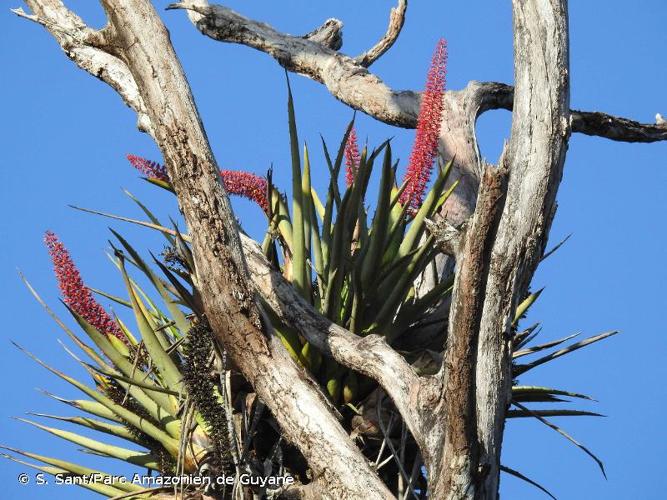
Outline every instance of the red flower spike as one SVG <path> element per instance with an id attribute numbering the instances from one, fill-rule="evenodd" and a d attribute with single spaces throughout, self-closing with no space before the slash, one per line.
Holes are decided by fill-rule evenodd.
<path id="1" fill-rule="evenodd" d="M 92 293 L 85 285 L 77 268 L 68 251 L 64 245 L 53 232 L 47 231 L 44 240 L 52 260 L 56 277 L 65 303 L 74 311 L 103 334 L 115 336 L 128 345 L 128 340 L 118 325 L 105 310 L 95 299 Z"/>
<path id="2" fill-rule="evenodd" d="M 243 171 L 227 170 L 221 170 L 220 172 L 225 188 L 229 194 L 241 196 L 257 203 L 266 214 L 269 214 L 268 189 L 267 180 L 263 177 Z M 128 160 L 135 168 L 148 177 L 169 182 L 169 180 L 166 169 L 163 165 L 134 155 L 127 155 Z"/>
<path id="3" fill-rule="evenodd" d="M 267 180 L 263 177 L 243 171 L 225 170 L 220 171 L 226 191 L 230 194 L 241 196 L 257 203 L 266 214 L 269 214 L 268 189 Z"/>
<path id="4" fill-rule="evenodd" d="M 356 176 L 360 163 L 360 157 L 355 127 L 353 127 L 350 132 L 345 147 L 346 175 L 346 184 L 348 187 L 352 185 Z"/>
<path id="5" fill-rule="evenodd" d="M 402 204 L 409 203 L 413 209 L 417 209 L 421 206 L 426 189 L 437 154 L 446 77 L 447 47 L 445 39 L 440 39 L 436 46 L 427 78 L 426 86 L 422 96 L 417 125 L 416 135 L 407 170 L 403 180 L 407 185 L 400 198 Z"/>
<path id="6" fill-rule="evenodd" d="M 158 163 L 132 154 L 128 154 L 127 158 L 131 165 L 134 167 L 147 177 L 153 179 L 169 182 L 169 178 L 165 167 Z"/>

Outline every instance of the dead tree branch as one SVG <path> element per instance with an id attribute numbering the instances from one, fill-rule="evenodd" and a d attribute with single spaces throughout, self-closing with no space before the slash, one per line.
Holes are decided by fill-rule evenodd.
<path id="1" fill-rule="evenodd" d="M 191 10 L 199 14 L 195 25 L 203 34 L 219 41 L 236 43 L 252 47 L 273 56 L 281 66 L 324 84 L 333 95 L 346 104 L 388 124 L 409 128 L 415 128 L 421 93 L 407 90 L 396 91 L 389 88 L 376 76 L 368 72 L 362 62 L 363 55 L 352 59 L 326 46 L 308 43 L 302 39 L 281 33 L 267 25 L 244 17 L 225 7 L 218 5 L 210 6 L 207 0 L 184 0 L 169 7 Z M 572 111 L 572 132 L 598 136 L 618 141 L 631 142 L 651 142 L 667 140 L 667 127 L 654 124 L 644 124 L 624 118 L 594 112 Z M 512 110 L 513 87 L 502 83 L 472 81 L 467 90 L 478 94 L 477 100 L 483 103 L 478 114 L 495 109 Z M 392 19 L 401 17 L 401 2 L 392 14 Z M 353 84 L 343 85 L 341 81 L 353 78 Z M 395 31 L 392 22 L 385 38 Z"/>
<path id="2" fill-rule="evenodd" d="M 405 16 L 407 8 L 407 0 L 399 0 L 397 7 L 391 9 L 388 29 L 384 36 L 379 40 L 377 44 L 361 55 L 356 57 L 355 62 L 364 67 L 368 67 L 372 64 L 391 48 L 399 36 L 405 21 Z"/>
<path id="3" fill-rule="evenodd" d="M 644 124 L 636 121 L 599 112 L 592 112 L 572 111 L 571 117 L 572 123 L 572 131 L 591 136 L 596 136 L 618 141 L 648 143 L 667 140 L 667 124 Z"/>
<path id="4" fill-rule="evenodd" d="M 431 491 L 435 498 L 476 498 L 476 481 L 480 452 L 477 434 L 475 380 L 475 369 L 477 357 L 478 336 L 484 305 L 487 278 L 490 271 L 491 252 L 504 202 L 507 177 L 507 167 L 503 165 L 498 168 L 488 166 L 482 178 L 477 206 L 469 228 L 465 232 L 463 250 L 458 263 L 451 306 L 447 347 L 442 371 L 444 398 L 442 409 L 445 432 L 443 436 L 444 445 L 439 456 L 430 457 L 429 468 Z"/>
<path id="5" fill-rule="evenodd" d="M 518 304 L 525 293 L 546 245 L 549 231 L 556 209 L 556 196 L 561 179 L 570 132 L 569 87 L 569 50 L 567 0 L 513 0 L 515 89 L 510 141 L 504 159 L 509 170 L 506 200 L 491 254 L 477 352 L 476 381 L 477 429 L 480 451 L 478 487 L 480 498 L 496 497 L 498 488 L 500 451 L 506 411 L 511 392 L 511 320 Z"/>
<path id="6" fill-rule="evenodd" d="M 325 85 L 334 96 L 354 108 L 378 118 L 387 123 L 400 126 L 415 127 L 418 110 L 418 100 L 413 92 L 394 92 L 379 78 L 357 63 L 352 58 L 309 39 L 281 33 L 267 24 L 249 19 L 221 5 L 210 5 L 204 0 L 190 0 L 169 5 L 168 9 L 186 9 L 198 29 L 204 34 L 216 40 L 246 45 L 271 55 L 282 66 L 288 70 L 308 77 Z"/>

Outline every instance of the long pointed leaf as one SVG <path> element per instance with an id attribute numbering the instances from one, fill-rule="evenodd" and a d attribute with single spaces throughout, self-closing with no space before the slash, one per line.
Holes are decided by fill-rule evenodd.
<path id="1" fill-rule="evenodd" d="M 52 318 L 79 348 L 80 348 L 94 361 L 100 365 L 104 364 L 105 362 L 99 355 L 99 354 L 86 344 L 75 334 L 62 321 L 43 300 L 27 280 L 23 274 L 19 272 L 20 278 L 33 296 Z"/>
<path id="2" fill-rule="evenodd" d="M 68 405 L 72 407 L 95 416 L 101 417 L 114 422 L 122 423 L 122 419 L 110 410 L 107 407 L 96 401 L 86 400 L 69 400 L 55 395 L 44 390 L 39 390 L 46 396 Z"/>
<path id="3" fill-rule="evenodd" d="M 513 359 L 517 359 L 517 358 L 532 354 L 561 344 L 573 338 L 577 337 L 580 333 L 576 333 L 563 338 L 548 342 L 528 348 L 517 351 L 513 353 Z"/>
<path id="4" fill-rule="evenodd" d="M 160 442 L 171 455 L 177 458 L 179 450 L 179 443 L 171 436 L 146 419 L 139 416 L 112 401 L 111 399 L 71 377 L 49 366 L 34 355 L 14 342 L 12 342 L 17 348 L 23 352 L 40 365 L 55 375 L 69 383 L 84 393 L 89 397 L 106 407 L 123 420 Z"/>
<path id="5" fill-rule="evenodd" d="M 371 279 L 377 272 L 381 263 L 381 254 L 385 246 L 389 225 L 390 206 L 391 190 L 394 183 L 393 171 L 391 167 L 391 146 L 388 145 L 385 152 L 378 196 L 378 201 L 372 224 L 372 230 L 370 236 L 370 247 L 363 261 L 361 280 L 363 286 L 367 285 Z"/>
<path id="6" fill-rule="evenodd" d="M 528 411 L 520 410 L 509 410 L 507 413 L 507 418 L 536 417 L 534 416 L 549 417 L 576 416 L 585 416 L 604 417 L 605 415 L 594 412 L 577 410 L 559 409 L 554 409 L 552 410 L 532 410 Z"/>
<path id="7" fill-rule="evenodd" d="M 154 224 L 158 225 L 162 225 L 158 218 L 137 198 L 131 193 L 128 190 L 124 189 L 124 193 L 133 201 L 137 204 L 144 213 Z M 175 238 L 171 235 L 167 233 L 163 233 L 167 241 L 171 246 L 175 246 L 176 244 Z"/>
<path id="8" fill-rule="evenodd" d="M 179 370 L 174 362 L 166 351 L 153 328 L 148 321 L 138 298 L 128 276 L 123 263 L 123 259 L 120 259 L 122 272 L 132 304 L 136 320 L 144 342 L 153 363 L 165 381 L 166 385 L 175 390 L 180 392 L 182 384 L 182 377 Z"/>
<path id="9" fill-rule="evenodd" d="M 538 483 L 519 472 L 506 466 L 500 465 L 500 470 L 511 475 L 520 479 L 528 483 L 537 488 L 553 499 L 557 500 L 556 497 L 552 494 L 545 488 Z"/>
<path id="10" fill-rule="evenodd" d="M 138 443 L 134 434 L 124 425 L 120 425 L 112 424 L 98 420 L 80 416 L 70 417 L 30 412 L 27 413 L 33 416 L 55 420 L 70 423 L 127 440 Z"/>
<path id="11" fill-rule="evenodd" d="M 525 372 L 540 365 L 577 350 L 591 344 L 605 339 L 619 333 L 618 331 L 611 331 L 595 336 L 591 337 L 582 341 L 552 353 L 530 363 L 516 366 L 514 373 L 517 375 Z"/>
<path id="12" fill-rule="evenodd" d="M 512 396 L 523 394 L 546 394 L 566 396 L 594 401 L 595 399 L 583 394 L 546 387 L 536 386 L 512 386 Z"/>
<path id="13" fill-rule="evenodd" d="M 537 300 L 541 294 L 544 290 L 544 287 L 536 292 L 531 294 L 525 299 L 520 303 L 515 312 L 515 316 L 512 324 L 516 325 L 521 318 L 527 311 Z"/>
<path id="14" fill-rule="evenodd" d="M 307 274 L 304 215 L 305 211 L 302 196 L 302 177 L 300 153 L 293 99 L 289 80 L 287 76 L 288 96 L 288 121 L 290 142 L 292 173 L 292 262 L 292 282 L 301 295 L 308 300 L 306 285 Z"/>
<path id="15" fill-rule="evenodd" d="M 154 286 L 162 298 L 173 320 L 182 334 L 185 334 L 188 330 L 190 325 L 185 316 L 178 306 L 173 302 L 167 290 L 161 281 L 144 261 L 135 249 L 118 233 L 112 229 L 110 229 L 113 234 L 130 254 L 139 267 Z"/>
<path id="16" fill-rule="evenodd" d="M 144 373 L 139 369 L 118 351 L 111 343 L 108 337 L 101 333 L 83 318 L 74 311 L 68 308 L 73 316 L 82 328 L 106 356 L 110 359 L 114 366 L 130 379 L 134 381 L 131 385 L 135 385 L 140 388 L 139 381 L 135 380 L 136 376 Z M 170 415 L 174 416 L 176 413 L 176 406 L 172 400 L 167 395 L 160 391 L 157 391 L 158 387 L 148 382 L 143 384 L 148 391 L 132 391 L 134 396 L 143 401 L 142 394 L 147 396 L 163 410 Z M 156 418 L 160 418 L 161 413 L 157 408 L 153 408 L 152 405 L 146 405 L 146 409 L 150 411 Z M 103 366 L 107 366 L 106 362 Z"/>
<path id="17" fill-rule="evenodd" d="M 534 411 L 529 409 L 518 403 L 515 402 L 512 404 L 525 412 L 530 413 L 534 417 L 544 424 L 557 432 L 583 451 L 588 455 L 596 462 L 606 480 L 606 474 L 603 462 L 588 449 L 563 430 Z"/>
<path id="18" fill-rule="evenodd" d="M 156 470 L 160 469 L 159 461 L 151 454 L 111 445 L 67 431 L 42 425 L 23 418 L 16 418 L 18 420 L 36 427 L 60 438 L 66 440 L 107 456 L 140 466 Z"/>

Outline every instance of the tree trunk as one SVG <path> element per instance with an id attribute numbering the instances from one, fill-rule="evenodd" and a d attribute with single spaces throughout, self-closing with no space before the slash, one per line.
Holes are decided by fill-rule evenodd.
<path id="1" fill-rule="evenodd" d="M 515 68 L 515 87 L 511 139 L 497 167 L 487 167 L 472 221 L 464 234 L 465 245 L 459 260 L 450 316 L 450 325 L 443 369 L 445 444 L 437 469 L 430 469 L 430 487 L 436 498 L 495 499 L 498 494 L 501 448 L 505 417 L 511 394 L 511 321 L 519 301 L 525 293 L 544 249 L 555 210 L 555 198 L 561 178 L 570 130 L 569 109 L 569 76 L 567 10 L 565 0 L 514 0 L 513 4 Z"/>

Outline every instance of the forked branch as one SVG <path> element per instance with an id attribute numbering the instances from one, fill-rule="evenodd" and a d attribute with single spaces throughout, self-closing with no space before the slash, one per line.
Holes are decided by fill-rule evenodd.
<path id="1" fill-rule="evenodd" d="M 246 18 L 223 6 L 218 5 L 210 6 L 207 0 L 185 0 L 169 7 L 191 10 L 197 13 L 195 25 L 203 34 L 219 41 L 237 43 L 255 48 L 272 56 L 286 69 L 306 76 L 325 85 L 333 96 L 350 106 L 388 124 L 409 128 L 415 127 L 421 93 L 408 90 L 398 91 L 391 89 L 378 77 L 366 69 L 372 62 L 389 49 L 399 35 L 408 2 L 401 2 L 392 12 L 389 29 L 377 45 L 357 58 L 352 59 L 326 46 L 314 43 L 279 32 L 266 24 Z M 651 142 L 667 140 L 667 124 L 646 124 L 602 113 L 572 110 L 572 131 L 623 142 Z M 512 110 L 513 86 L 491 82 L 470 82 L 475 84 L 474 92 L 479 93 L 484 106 L 478 114 L 495 109 Z"/>
<path id="2" fill-rule="evenodd" d="M 426 431 L 420 412 L 427 406 L 423 400 L 430 392 L 425 389 L 429 379 L 420 379 L 412 368 L 401 355 L 389 346 L 384 338 L 377 335 L 371 335 L 360 337 L 337 325 L 321 315 L 299 295 L 295 288 L 283 278 L 281 274 L 270 266 L 256 242 L 242 235 L 243 246 L 253 283 L 262 297 L 283 322 L 293 326 L 312 344 L 325 355 L 336 360 L 343 365 L 376 380 L 392 399 L 416 440 L 420 445 L 420 438 Z"/>

